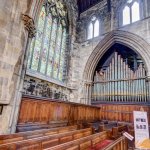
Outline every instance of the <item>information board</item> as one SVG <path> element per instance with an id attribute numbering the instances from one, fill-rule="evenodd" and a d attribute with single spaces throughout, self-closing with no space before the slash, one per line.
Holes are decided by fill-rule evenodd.
<path id="1" fill-rule="evenodd" d="M 134 118 L 134 122 L 135 138 L 135 147 L 139 149 L 146 149 L 144 150 L 150 149 L 149 131 L 148 122 L 147 116 L 147 112 L 141 111 L 135 111 L 133 112 Z"/>

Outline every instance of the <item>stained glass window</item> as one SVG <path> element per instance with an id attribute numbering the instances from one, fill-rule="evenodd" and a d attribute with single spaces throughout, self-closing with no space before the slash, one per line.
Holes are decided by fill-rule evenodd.
<path id="1" fill-rule="evenodd" d="M 128 0 L 126 5 L 124 7 L 122 11 L 122 25 L 126 25 L 137 21 L 140 20 L 140 14 L 141 16 L 140 11 L 140 6 L 141 4 L 139 0 Z"/>
<path id="2" fill-rule="evenodd" d="M 43 32 L 44 34 L 44 27 L 46 15 L 45 9 L 43 6 L 39 17 L 38 24 L 37 32 L 35 41 L 34 41 L 35 43 L 34 44 L 33 53 L 31 65 L 31 69 L 35 70 L 37 71 L 38 69 L 40 57 L 42 44 L 43 34 L 44 36 Z"/>
<path id="3" fill-rule="evenodd" d="M 66 54 L 65 55 L 66 49 L 66 44 L 67 32 L 66 25 L 67 23 L 65 18 L 67 14 L 62 3 L 60 2 L 55 3 L 57 2 L 51 0 L 47 0 L 44 4 L 42 8 L 38 19 L 37 26 L 37 32 L 36 36 L 32 41 L 30 45 L 29 52 L 30 54 L 28 60 L 28 69 L 44 74 L 46 76 L 62 81 L 63 79 L 63 74 L 65 62 Z"/>
<path id="4" fill-rule="evenodd" d="M 59 80 L 62 80 L 63 76 L 63 72 L 65 61 L 65 52 L 66 46 L 65 42 L 66 38 L 66 29 L 65 28 L 63 29 L 62 38 L 61 51 L 61 55 L 59 65 L 59 67 L 60 65 L 59 70 L 60 68 L 58 76 Z"/>

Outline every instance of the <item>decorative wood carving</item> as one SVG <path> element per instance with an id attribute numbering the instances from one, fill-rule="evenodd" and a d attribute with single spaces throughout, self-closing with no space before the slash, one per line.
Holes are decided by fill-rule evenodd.
<path id="1" fill-rule="evenodd" d="M 22 19 L 24 22 L 25 28 L 28 32 L 29 34 L 29 38 L 31 38 L 35 37 L 36 31 L 36 29 L 34 21 L 31 17 L 25 14 L 22 14 Z"/>

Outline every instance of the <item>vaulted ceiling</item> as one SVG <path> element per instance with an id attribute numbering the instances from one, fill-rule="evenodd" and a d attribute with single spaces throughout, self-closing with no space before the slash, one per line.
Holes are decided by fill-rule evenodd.
<path id="1" fill-rule="evenodd" d="M 79 13 L 81 13 L 85 11 L 99 2 L 103 0 L 77 0 L 79 11 Z"/>

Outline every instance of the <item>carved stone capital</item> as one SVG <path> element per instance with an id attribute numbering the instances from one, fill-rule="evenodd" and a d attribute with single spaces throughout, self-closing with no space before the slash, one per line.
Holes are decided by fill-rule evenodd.
<path id="1" fill-rule="evenodd" d="M 30 39 L 31 38 L 35 37 L 36 32 L 36 28 L 34 22 L 34 20 L 29 16 L 25 14 L 22 14 L 22 20 L 24 21 L 25 29 L 28 31 L 29 35 Z"/>

